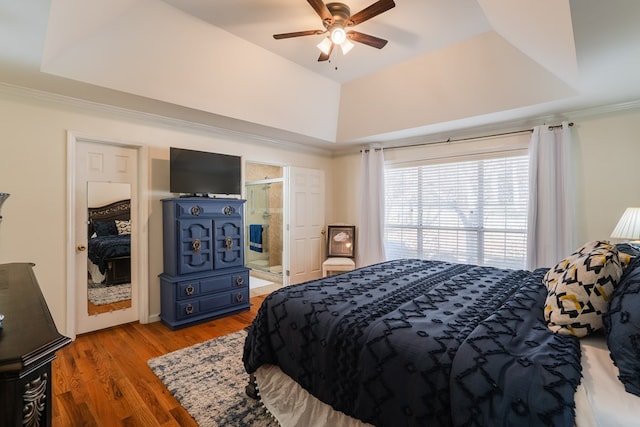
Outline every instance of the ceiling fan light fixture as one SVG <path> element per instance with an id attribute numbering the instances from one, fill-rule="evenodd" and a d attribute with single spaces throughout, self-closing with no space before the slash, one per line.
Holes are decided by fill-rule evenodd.
<path id="1" fill-rule="evenodd" d="M 347 38 L 346 32 L 345 31 L 343 27 L 339 25 L 334 25 L 331 30 L 331 41 L 335 44 L 341 45 Z"/>
<path id="2" fill-rule="evenodd" d="M 331 51 L 332 43 L 331 39 L 328 37 L 326 37 L 317 45 L 318 49 L 326 55 L 329 55 L 330 51 Z"/>
<path id="3" fill-rule="evenodd" d="M 354 44 L 347 39 L 342 43 L 340 44 L 341 50 L 343 55 L 346 55 L 354 46 Z"/>

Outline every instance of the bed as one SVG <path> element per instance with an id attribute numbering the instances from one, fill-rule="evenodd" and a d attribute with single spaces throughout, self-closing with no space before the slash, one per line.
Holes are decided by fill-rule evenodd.
<path id="1" fill-rule="evenodd" d="M 93 207 L 88 209 L 88 271 L 90 280 L 95 284 L 101 284 L 112 285 L 126 283 L 130 283 L 131 226 L 130 217 L 130 199 L 117 201 L 100 207 Z"/>
<path id="2" fill-rule="evenodd" d="M 243 358 L 246 370 L 253 376 L 247 392 L 257 385 L 262 402 L 283 425 L 396 426 L 400 425 L 459 426 L 514 425 L 592 426 L 601 415 L 593 391 L 600 389 L 598 376 L 602 371 L 617 388 L 607 389 L 611 396 L 616 392 L 638 405 L 640 397 L 625 391 L 626 386 L 610 375 L 616 368 L 609 359 L 610 366 L 584 369 L 583 352 L 593 360 L 593 351 L 586 352 L 581 349 L 589 342 L 589 349 L 607 347 L 606 334 L 595 332 L 585 339 L 552 331 L 546 309 L 551 294 L 548 279 L 550 269 L 519 271 L 433 261 L 411 259 L 390 261 L 323 279 L 281 289 L 266 297 L 248 332 Z M 620 284 L 630 270 L 636 270 L 640 285 L 640 268 L 628 258 L 624 267 L 618 262 Z"/>

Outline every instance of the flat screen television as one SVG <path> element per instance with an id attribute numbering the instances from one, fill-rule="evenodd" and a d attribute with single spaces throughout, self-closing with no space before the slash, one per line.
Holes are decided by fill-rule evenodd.
<path id="1" fill-rule="evenodd" d="M 241 196 L 241 157 L 237 156 L 170 147 L 170 192 L 193 196 Z"/>

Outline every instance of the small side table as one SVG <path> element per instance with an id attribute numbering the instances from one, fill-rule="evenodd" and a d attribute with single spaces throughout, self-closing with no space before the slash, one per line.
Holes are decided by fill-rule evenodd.
<path id="1" fill-rule="evenodd" d="M 322 276 L 326 278 L 329 272 L 339 272 L 350 271 L 355 269 L 355 263 L 353 259 L 344 257 L 330 257 L 325 260 L 322 265 Z"/>

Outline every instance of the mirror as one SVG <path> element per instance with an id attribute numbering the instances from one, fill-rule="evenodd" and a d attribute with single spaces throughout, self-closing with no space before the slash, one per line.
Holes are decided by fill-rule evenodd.
<path id="1" fill-rule="evenodd" d="M 131 213 L 131 186 L 127 183 L 97 182 L 88 182 L 87 197 L 88 208 L 87 213 L 87 275 L 88 281 L 87 288 L 88 314 L 93 315 L 131 307 Z"/>

